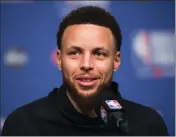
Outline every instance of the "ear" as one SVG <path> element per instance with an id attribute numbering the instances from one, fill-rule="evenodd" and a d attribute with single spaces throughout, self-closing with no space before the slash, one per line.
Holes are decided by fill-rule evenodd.
<path id="1" fill-rule="evenodd" d="M 61 56 L 61 50 L 59 49 L 57 49 L 57 61 L 58 69 L 61 70 L 62 70 L 62 65 L 61 58 L 62 54 Z"/>
<path id="2" fill-rule="evenodd" d="M 114 64 L 114 71 L 117 71 L 119 69 L 121 61 L 120 58 L 120 51 L 118 51 L 115 53 Z"/>

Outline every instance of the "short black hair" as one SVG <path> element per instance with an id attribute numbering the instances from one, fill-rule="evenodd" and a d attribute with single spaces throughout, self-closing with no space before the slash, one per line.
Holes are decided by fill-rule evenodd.
<path id="1" fill-rule="evenodd" d="M 79 24 L 93 24 L 105 27 L 110 29 L 114 37 L 116 43 L 116 47 L 117 51 L 120 51 L 120 49 L 122 41 L 122 37 L 120 28 L 118 23 L 117 23 L 115 18 L 108 12 L 104 9 L 96 6 L 86 6 L 73 10 L 67 15 L 65 16 L 61 22 L 57 32 L 57 43 L 58 49 L 62 49 L 61 48 L 62 37 L 65 30 L 68 26 Z"/>

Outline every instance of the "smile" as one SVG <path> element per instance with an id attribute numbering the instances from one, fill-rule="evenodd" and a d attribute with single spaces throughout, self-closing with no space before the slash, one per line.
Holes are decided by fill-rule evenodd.
<path id="1" fill-rule="evenodd" d="M 77 78 L 76 80 L 79 85 L 82 86 L 92 86 L 96 85 L 97 81 L 97 78 Z"/>

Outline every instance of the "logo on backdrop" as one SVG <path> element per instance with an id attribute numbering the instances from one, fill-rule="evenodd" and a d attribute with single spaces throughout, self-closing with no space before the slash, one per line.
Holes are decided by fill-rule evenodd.
<path id="1" fill-rule="evenodd" d="M 140 30 L 134 34 L 132 38 L 132 43 L 131 54 L 132 64 L 135 71 L 136 76 L 139 78 L 158 78 L 169 77 L 173 77 L 175 76 L 174 71 L 174 47 L 175 43 L 174 38 L 174 33 L 169 31 L 150 31 Z"/>
<path id="2" fill-rule="evenodd" d="M 72 1 L 66 0 L 64 1 L 58 1 L 54 2 L 54 6 L 56 10 L 58 17 L 62 17 L 69 13 L 70 11 L 79 7 L 90 5 L 97 6 L 101 7 L 109 11 L 110 9 L 110 1 Z"/>
<path id="3" fill-rule="evenodd" d="M 27 53 L 24 49 L 20 48 L 16 47 L 18 48 L 11 48 L 6 51 L 3 57 L 4 57 L 3 60 L 4 60 L 4 64 L 9 67 L 16 68 L 22 67 L 26 65 L 28 61 L 28 57 Z"/>

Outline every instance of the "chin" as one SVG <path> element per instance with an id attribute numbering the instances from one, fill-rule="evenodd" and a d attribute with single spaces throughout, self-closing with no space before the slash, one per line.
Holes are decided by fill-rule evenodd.
<path id="1" fill-rule="evenodd" d="M 99 92 L 97 88 L 95 88 L 87 90 L 83 89 L 77 89 L 77 95 L 83 98 L 90 98 L 96 96 Z"/>

